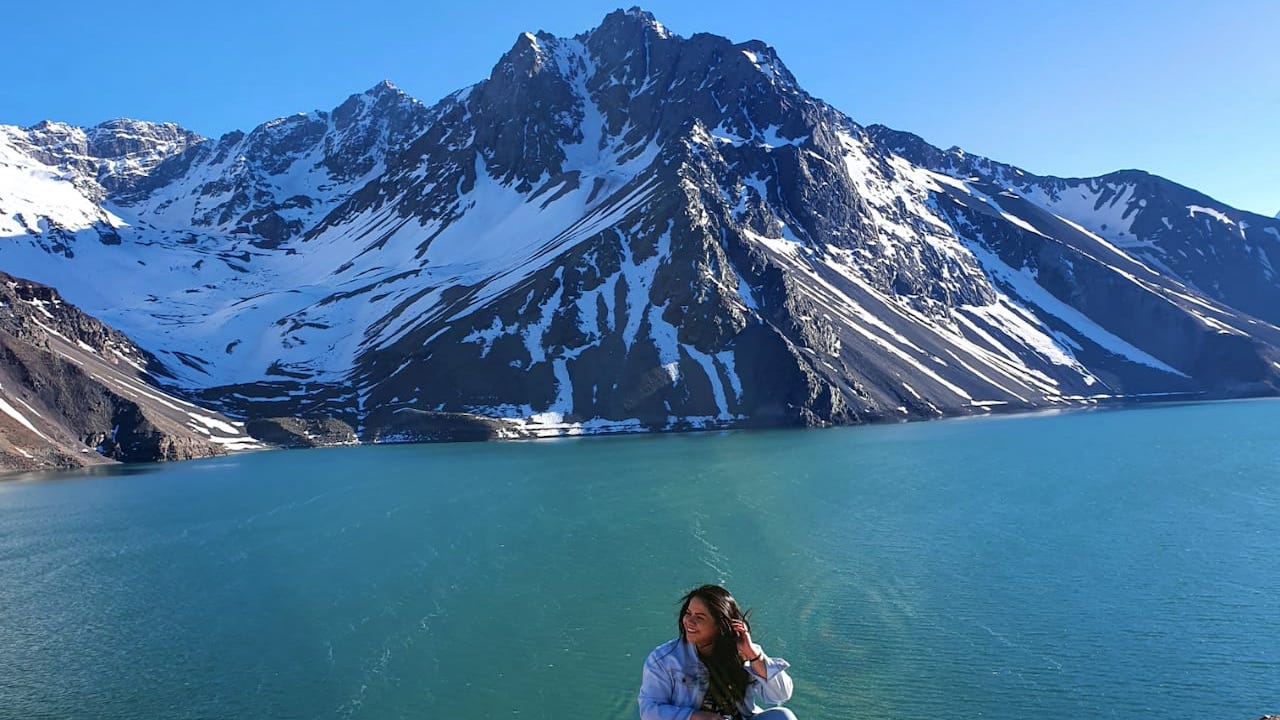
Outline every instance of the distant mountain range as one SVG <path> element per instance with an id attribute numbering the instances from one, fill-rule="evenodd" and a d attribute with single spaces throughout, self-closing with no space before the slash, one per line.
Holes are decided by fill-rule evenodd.
<path id="1" fill-rule="evenodd" d="M 609 14 L 598 28 L 571 38 L 523 33 L 486 79 L 427 106 L 385 82 L 326 111 L 294 115 L 213 140 L 175 126 L 120 120 L 87 129 L 47 121 L 26 129 L 0 125 L 0 270 L 47 286 L 135 342 L 152 386 L 240 422 L 266 418 L 305 443 L 324 422 L 335 437 L 374 442 L 751 426 L 848 424 L 1161 398 L 1212 398 L 1275 394 L 1280 384 L 1280 220 L 1240 211 L 1163 178 L 1130 169 L 1090 179 L 1041 176 L 882 126 L 862 126 L 804 91 L 770 46 L 701 34 L 683 39 L 635 8 Z M 15 411 L 36 392 L 29 382 L 11 379 L 0 395 Z"/>

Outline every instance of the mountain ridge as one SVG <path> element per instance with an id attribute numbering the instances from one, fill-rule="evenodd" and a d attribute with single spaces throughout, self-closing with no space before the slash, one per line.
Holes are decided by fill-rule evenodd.
<path id="1" fill-rule="evenodd" d="M 514 432 L 540 434 L 757 425 L 820 425 L 1088 404 L 1142 396 L 1213 397 L 1274 393 L 1280 384 L 1277 286 L 1270 262 L 1280 259 L 1280 223 L 1240 212 L 1157 176 L 1124 172 L 1080 180 L 1040 176 L 877 125 L 864 127 L 804 91 L 770 47 L 701 33 L 685 38 L 669 33 L 651 14 L 635 9 L 610 13 L 598 28 L 569 38 L 523 32 L 485 78 L 426 107 L 385 81 L 330 110 L 302 113 L 173 149 L 142 176 L 93 192 L 98 173 L 66 161 L 51 166 L 21 149 L 13 128 L 0 128 L 0 219 L 4 267 L 45 282 L 67 277 L 73 265 L 137 280 L 126 290 L 91 279 L 63 291 L 144 343 L 169 372 L 169 388 L 240 418 L 295 415 L 342 419 L 364 440 L 413 439 L 416 413 L 501 418 Z M 4 174 L 17 168 L 57 191 L 86 186 L 56 214 L 35 202 L 14 211 Z"/>

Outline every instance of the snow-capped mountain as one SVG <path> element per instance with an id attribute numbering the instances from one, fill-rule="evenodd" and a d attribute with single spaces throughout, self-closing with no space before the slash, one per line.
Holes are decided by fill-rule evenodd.
<path id="1" fill-rule="evenodd" d="M 1280 289 L 1271 268 L 1280 258 L 1280 222 L 1229 208 L 1189 189 L 1134 170 L 1086 180 L 1042 177 L 881 127 L 864 127 L 806 93 L 769 46 L 706 35 L 674 36 L 646 12 L 612 12 L 598 28 L 571 38 L 523 33 L 486 79 L 427 107 L 385 83 L 328 111 L 293 116 L 209 141 L 169 126 L 118 123 L 136 144 L 103 142 L 63 154 L 47 130 L 0 127 L 0 269 L 48 283 L 155 354 L 173 389 L 237 416 L 330 416 L 350 422 L 364 439 L 417 438 L 447 413 L 500 418 L 492 434 L 856 422 L 1078 404 L 1120 397 L 1270 395 L 1280 386 Z"/>
<path id="2" fill-rule="evenodd" d="M 1181 283 L 1222 302 L 1274 324 L 1280 323 L 1280 288 L 1272 264 L 1280 234 L 1274 222 L 1252 213 L 1237 210 L 1194 190 L 1138 170 L 1123 170 L 1095 178 L 1069 178 L 1039 177 L 1013 167 L 969 154 L 956 148 L 942 152 L 913 135 L 873 125 L 867 129 L 882 144 L 916 164 L 955 177 L 975 177 L 1005 189 L 1063 218 L 1078 218 L 1081 225 L 1140 262 Z"/>

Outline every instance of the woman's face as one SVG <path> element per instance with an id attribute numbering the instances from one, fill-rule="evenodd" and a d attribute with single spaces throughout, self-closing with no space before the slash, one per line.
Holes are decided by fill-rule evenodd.
<path id="1" fill-rule="evenodd" d="M 697 646 L 705 645 L 714 641 L 718 634 L 717 623 L 708 606 L 701 598 L 694 597 L 689 600 L 687 608 L 682 616 L 681 621 L 687 640 Z"/>

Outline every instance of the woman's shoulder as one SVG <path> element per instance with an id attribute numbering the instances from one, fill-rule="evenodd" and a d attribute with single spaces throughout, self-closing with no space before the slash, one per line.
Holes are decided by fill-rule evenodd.
<path id="1" fill-rule="evenodd" d="M 658 646 L 648 655 L 648 662 L 660 662 L 668 658 L 678 658 L 683 640 L 677 637 Z"/>

